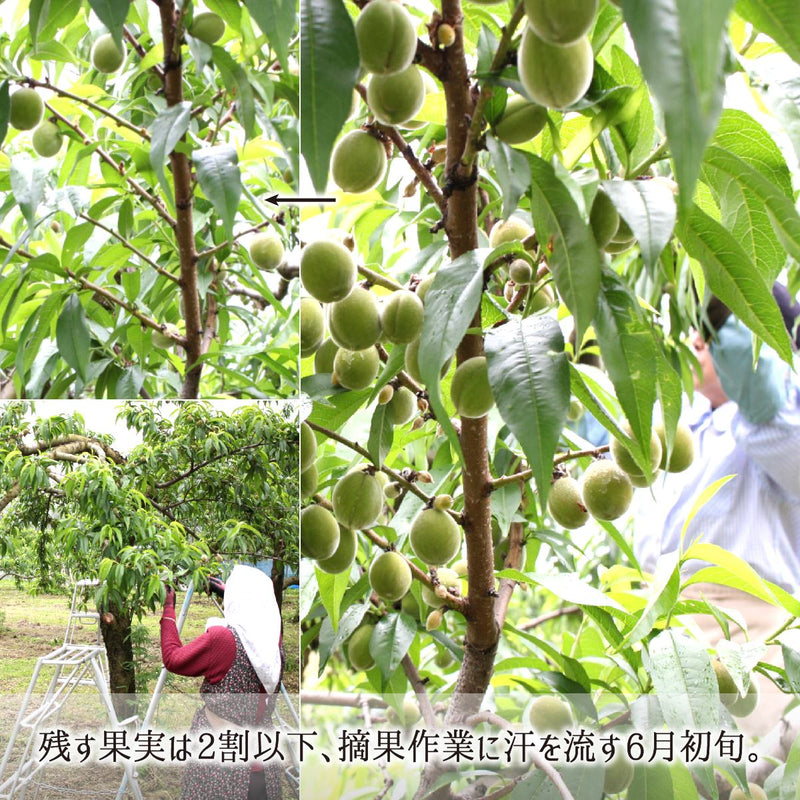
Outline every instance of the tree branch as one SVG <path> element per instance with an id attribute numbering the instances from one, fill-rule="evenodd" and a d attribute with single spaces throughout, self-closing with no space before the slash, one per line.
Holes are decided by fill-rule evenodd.
<path id="1" fill-rule="evenodd" d="M 200 301 L 197 278 L 197 254 L 195 250 L 193 224 L 193 186 L 189 161 L 185 153 L 175 149 L 169 154 L 174 188 L 176 213 L 177 217 L 175 229 L 180 265 L 180 283 L 186 328 L 186 371 L 181 392 L 182 399 L 198 397 L 203 364 L 199 360 L 202 354 L 204 328 L 201 316 Z M 173 107 L 183 102 L 181 39 L 183 31 L 183 18 L 186 8 L 177 13 L 174 0 L 162 0 L 159 4 L 164 52 L 164 88 L 168 107 Z"/>
<path id="2" fill-rule="evenodd" d="M 67 267 L 62 267 L 70 278 L 77 282 L 85 289 L 90 290 L 114 304 L 126 310 L 130 315 L 138 320 L 145 326 L 158 331 L 178 344 L 185 347 L 187 343 L 186 338 L 173 332 L 166 324 L 159 322 L 139 311 L 134 304 L 120 298 L 108 290 L 77 274 Z"/>
<path id="3" fill-rule="evenodd" d="M 568 461 L 584 457 L 598 457 L 610 450 L 610 445 L 603 445 L 595 448 L 578 451 L 568 451 L 555 457 L 553 462 L 554 466 L 564 463 Z M 490 492 L 492 492 L 504 486 L 518 482 L 528 482 L 532 477 L 534 472 L 530 469 L 526 469 L 514 474 L 493 479 L 489 481 Z"/>
<path id="4" fill-rule="evenodd" d="M 78 215 L 83 219 L 108 233 L 119 241 L 129 250 L 154 269 L 159 274 L 171 281 L 178 284 L 180 279 L 162 267 L 135 246 L 119 233 L 113 229 L 96 220 L 84 212 L 82 212 Z"/>
<path id="5" fill-rule="evenodd" d="M 402 659 L 401 663 L 408 679 L 417 697 L 424 722 L 426 726 L 429 730 L 433 730 L 436 726 L 436 718 L 426 687 L 419 674 L 415 665 L 407 653 Z"/>
<path id="6" fill-rule="evenodd" d="M 368 451 L 356 443 L 329 429 L 315 423 L 310 420 L 305 420 L 311 428 L 340 443 L 369 460 L 376 468 L 385 473 L 395 481 L 405 486 L 409 491 L 428 504 L 432 501 L 432 497 L 420 490 L 416 484 L 408 480 L 399 473 L 384 465 L 376 464 Z M 458 513 L 450 511 L 451 516 L 460 524 L 461 518 Z"/>
<path id="7" fill-rule="evenodd" d="M 50 105 L 45 103 L 46 107 L 50 113 L 74 131 L 81 139 L 85 145 L 93 147 L 101 159 L 121 175 L 133 192 L 152 206 L 155 210 L 173 229 L 176 225 L 176 221 L 169 213 L 164 205 L 159 199 L 142 187 L 139 183 L 128 176 L 122 163 L 117 163 L 106 150 L 93 140 L 75 123 L 63 116 Z"/>
<path id="8" fill-rule="evenodd" d="M 168 488 L 184 480 L 204 468 L 212 464 L 236 454 L 259 448 L 264 447 L 264 442 L 259 442 L 253 444 L 245 445 L 233 451 L 222 454 L 194 465 L 189 469 L 183 473 L 167 481 L 161 482 L 154 484 L 154 488 L 159 489 L 163 489 Z"/>
<path id="9" fill-rule="evenodd" d="M 43 81 L 25 76 L 20 81 L 34 88 L 39 87 L 47 89 L 62 97 L 68 98 L 97 112 L 114 121 L 118 126 L 126 128 L 132 131 L 148 142 L 151 138 L 149 133 L 145 127 L 135 125 L 112 111 L 90 100 L 63 89 L 52 83 L 47 78 Z"/>

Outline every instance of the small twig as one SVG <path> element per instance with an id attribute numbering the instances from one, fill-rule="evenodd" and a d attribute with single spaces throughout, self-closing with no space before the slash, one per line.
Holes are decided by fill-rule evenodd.
<path id="1" fill-rule="evenodd" d="M 493 92 L 493 86 L 488 83 L 484 83 L 473 112 L 465 149 L 461 159 L 461 164 L 469 168 L 473 165 L 478 151 L 484 120 L 484 110 Z M 503 29 L 501 38 L 489 69 L 492 73 L 500 71 L 505 64 L 514 34 L 525 14 L 524 4 L 519 1 L 508 23 Z"/>
<path id="2" fill-rule="evenodd" d="M 391 291 L 395 291 L 403 289 L 403 286 L 397 282 L 370 269 L 364 266 L 358 266 L 358 272 L 368 280 L 371 285 L 378 285 Z"/>
<path id="3" fill-rule="evenodd" d="M 567 606 L 541 615 L 525 623 L 518 625 L 519 630 L 526 631 L 531 630 L 549 621 L 556 619 L 560 617 L 583 612 L 581 608 L 577 606 Z"/>
<path id="4" fill-rule="evenodd" d="M 132 46 L 141 59 L 147 55 L 147 50 L 130 31 L 127 26 L 123 26 L 123 34 L 125 38 Z M 156 64 L 151 67 L 151 71 L 155 73 L 163 83 L 164 71 L 160 64 Z"/>
<path id="5" fill-rule="evenodd" d="M 609 451 L 610 445 L 604 445 L 596 448 L 578 451 L 569 451 L 559 455 L 554 458 L 553 465 L 555 466 L 570 460 L 590 456 L 598 456 Z M 527 469 L 511 475 L 502 476 L 491 481 L 489 487 L 489 491 L 492 492 L 506 485 L 520 481 L 524 482 L 530 480 L 533 475 L 533 469 Z"/>
<path id="6" fill-rule="evenodd" d="M 222 250 L 232 247 L 240 238 L 259 231 L 271 225 L 269 219 L 241 231 L 234 235 L 232 239 L 226 241 L 198 253 L 196 258 L 200 260 L 214 256 Z"/>
<path id="7" fill-rule="evenodd" d="M 640 176 L 653 164 L 668 157 L 669 146 L 668 141 L 664 140 L 648 157 L 630 171 L 626 177 L 630 180 Z"/>
<path id="8" fill-rule="evenodd" d="M 524 531 L 522 523 L 515 522 L 511 524 L 508 540 L 509 544 L 509 551 L 502 566 L 519 570 L 522 566 L 522 559 L 524 551 Z M 503 578 L 500 582 L 494 611 L 498 629 L 502 630 L 504 625 L 510 601 L 518 582 L 512 579 Z"/>
<path id="9" fill-rule="evenodd" d="M 44 88 L 52 91 L 58 95 L 73 100 L 73 101 L 86 106 L 114 121 L 119 126 L 129 129 L 147 141 L 151 139 L 150 135 L 146 128 L 142 126 L 138 126 L 121 117 L 114 112 L 89 99 L 80 96 L 56 86 L 47 79 L 43 81 L 25 76 L 20 81 L 26 83 L 30 86 Z"/>
<path id="10" fill-rule="evenodd" d="M 414 483 L 406 479 L 399 473 L 384 465 L 376 464 L 368 451 L 356 443 L 329 429 L 307 420 L 308 424 L 312 429 L 324 434 L 328 438 L 335 440 L 367 459 L 378 469 L 384 472 L 393 480 L 403 485 L 425 503 L 431 502 L 432 498 L 424 492 Z M 460 516 L 454 512 L 450 511 L 455 520 L 460 522 Z"/>
<path id="11" fill-rule="evenodd" d="M 133 304 L 116 296 L 115 294 L 83 277 L 78 275 L 67 267 L 63 267 L 68 276 L 80 284 L 83 289 L 90 290 L 114 304 L 124 309 L 132 316 L 138 320 L 145 326 L 158 331 L 178 344 L 185 347 L 187 338 L 179 334 L 174 333 L 167 326 L 144 314 Z"/>
<path id="12" fill-rule="evenodd" d="M 430 730 L 436 728 L 436 719 L 434 711 L 424 683 L 421 678 L 417 669 L 410 657 L 406 653 L 401 662 L 402 666 L 411 685 L 415 692 L 426 727 Z"/>
<path id="13" fill-rule="evenodd" d="M 94 141 L 76 124 L 59 113 L 50 105 L 46 103 L 47 109 L 58 119 L 73 130 L 81 139 L 85 145 L 94 147 L 99 157 L 115 170 L 124 178 L 131 189 L 141 198 L 148 202 L 156 211 L 173 229 L 176 225 L 176 221 L 169 213 L 161 201 L 145 189 L 136 181 L 127 175 L 123 164 L 115 161 L 98 143 Z"/>
<path id="14" fill-rule="evenodd" d="M 154 269 L 159 274 L 171 281 L 175 283 L 179 283 L 179 278 L 161 266 L 131 243 L 123 236 L 116 231 L 90 216 L 83 211 L 78 215 L 83 219 L 108 233 L 119 241 L 129 250 Z"/>

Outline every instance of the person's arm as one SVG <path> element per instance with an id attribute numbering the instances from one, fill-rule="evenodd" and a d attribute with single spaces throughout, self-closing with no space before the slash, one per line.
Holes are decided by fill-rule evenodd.
<path id="1" fill-rule="evenodd" d="M 726 396 L 737 404 L 740 413 L 750 424 L 761 425 L 774 419 L 786 404 L 788 397 L 789 366 L 781 360 L 775 351 L 765 345 L 761 349 L 755 371 L 753 365 L 752 337 L 749 330 L 734 316 L 730 316 L 719 329 L 715 338 L 710 345 L 710 351 L 715 370 Z"/>
<path id="2" fill-rule="evenodd" d="M 175 593 L 170 589 L 167 593 L 164 609 L 161 619 L 161 649 L 164 666 L 172 673 L 193 677 L 204 676 L 212 683 L 217 683 L 223 678 L 235 658 L 236 648 L 235 638 L 228 628 L 220 626 L 213 627 L 186 645 L 182 644 L 175 620 Z"/>

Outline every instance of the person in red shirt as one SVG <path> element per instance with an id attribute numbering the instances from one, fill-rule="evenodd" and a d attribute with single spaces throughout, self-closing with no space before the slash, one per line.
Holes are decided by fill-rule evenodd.
<path id="1" fill-rule="evenodd" d="M 161 621 L 161 649 L 164 666 L 172 673 L 204 678 L 200 691 L 205 703 L 195 715 L 190 731 L 267 730 L 267 698 L 277 690 L 282 670 L 281 641 L 281 618 L 270 579 L 260 570 L 244 565 L 236 565 L 225 585 L 218 581 L 215 588 L 224 595 L 224 618 L 213 618 L 208 621 L 205 633 L 185 645 L 181 641 L 175 618 L 175 591 L 168 589 Z M 281 800 L 281 771 L 278 764 L 222 764 L 215 761 L 192 760 L 186 768 L 181 800 Z"/>

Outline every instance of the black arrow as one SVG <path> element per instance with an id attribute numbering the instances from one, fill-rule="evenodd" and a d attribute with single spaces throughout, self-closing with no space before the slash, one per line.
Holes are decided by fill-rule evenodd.
<path id="1" fill-rule="evenodd" d="M 306 198 L 296 197 L 281 197 L 276 193 L 267 197 L 266 201 L 276 206 L 280 203 L 287 204 L 312 203 L 335 203 L 338 199 L 331 197 L 310 197 Z"/>

